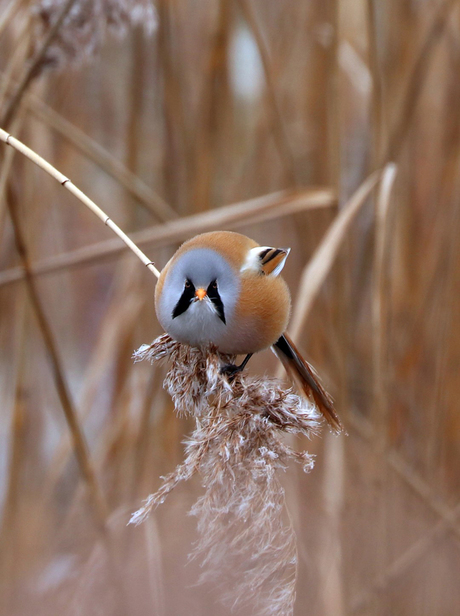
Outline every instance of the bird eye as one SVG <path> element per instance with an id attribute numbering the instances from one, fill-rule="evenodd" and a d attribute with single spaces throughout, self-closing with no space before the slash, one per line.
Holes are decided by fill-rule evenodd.
<path id="1" fill-rule="evenodd" d="M 211 284 L 212 288 L 217 289 L 217 281 L 213 281 Z"/>
<path id="2" fill-rule="evenodd" d="M 191 286 L 191 284 L 189 280 L 187 279 L 185 282 L 185 288 L 190 288 Z"/>

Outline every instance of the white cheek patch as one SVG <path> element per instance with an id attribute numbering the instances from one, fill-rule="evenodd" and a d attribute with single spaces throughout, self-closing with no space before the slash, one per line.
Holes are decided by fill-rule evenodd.
<path id="1" fill-rule="evenodd" d="M 240 270 L 241 272 L 248 271 L 253 271 L 259 273 L 261 272 L 260 252 L 268 247 L 256 247 L 251 249 L 250 249 L 247 255 L 244 263 Z"/>

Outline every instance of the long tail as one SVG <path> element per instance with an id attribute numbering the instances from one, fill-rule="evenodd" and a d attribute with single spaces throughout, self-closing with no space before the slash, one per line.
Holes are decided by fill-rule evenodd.
<path id="1" fill-rule="evenodd" d="M 313 397 L 314 401 L 331 428 L 337 433 L 343 432 L 344 429 L 334 408 L 333 400 L 320 383 L 319 379 L 314 370 L 302 356 L 288 335 L 284 333 L 273 346 L 273 350 L 283 364 L 287 372 L 293 381 L 297 383 L 309 399 Z"/>

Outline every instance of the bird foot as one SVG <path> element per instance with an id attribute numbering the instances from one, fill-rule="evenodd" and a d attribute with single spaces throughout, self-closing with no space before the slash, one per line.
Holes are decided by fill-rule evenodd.
<path id="1" fill-rule="evenodd" d="M 236 375 L 244 370 L 250 358 L 252 357 L 252 352 L 245 357 L 242 363 L 238 366 L 234 364 L 229 364 L 225 365 L 221 368 L 220 373 L 228 378 L 229 382 L 232 382 Z"/>
<path id="2" fill-rule="evenodd" d="M 225 364 L 220 370 L 220 374 L 227 377 L 228 381 L 231 382 L 233 381 L 237 374 L 239 374 L 245 368 L 242 365 L 238 366 L 234 364 Z"/>

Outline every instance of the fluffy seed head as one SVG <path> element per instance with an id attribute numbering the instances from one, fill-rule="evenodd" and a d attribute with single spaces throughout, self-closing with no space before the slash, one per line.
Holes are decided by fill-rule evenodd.
<path id="1" fill-rule="evenodd" d="M 200 581 L 213 583 L 225 603 L 257 616 L 293 616 L 297 562 L 295 535 L 285 516 L 284 491 L 278 479 L 279 471 L 285 470 L 291 460 L 301 463 L 306 472 L 313 468 L 313 458 L 306 452 L 296 452 L 284 444 L 280 438 L 283 432 L 298 433 L 310 436 L 319 430 L 319 418 L 315 407 L 308 401 L 285 389 L 276 380 L 238 375 L 231 384 L 219 374 L 222 364 L 229 363 L 234 358 L 221 355 L 214 349 L 201 350 L 177 343 L 165 334 L 149 346 L 145 345 L 134 354 L 135 360 L 147 359 L 153 362 L 168 360 L 169 364 L 165 385 L 172 397 L 178 413 L 196 416 L 196 428 L 185 443 L 185 461 L 165 478 L 162 485 L 131 518 L 132 523 L 141 523 L 152 509 L 163 502 L 169 492 L 181 481 L 188 480 L 198 471 L 205 491 L 189 512 L 197 518 L 199 538 L 191 557 L 201 559 L 203 571 Z"/>

